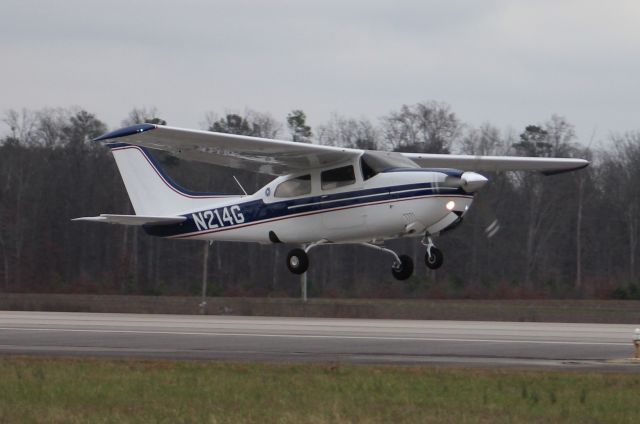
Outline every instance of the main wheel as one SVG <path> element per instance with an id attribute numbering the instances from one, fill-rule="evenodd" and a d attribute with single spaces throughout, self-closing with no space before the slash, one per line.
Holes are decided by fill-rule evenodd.
<path id="1" fill-rule="evenodd" d="M 433 269 L 437 269 L 441 267 L 443 263 L 443 255 L 441 251 L 436 247 L 432 247 L 430 250 L 425 253 L 425 263 L 428 268 Z M 431 253 L 431 255 L 428 254 Z"/>
<path id="2" fill-rule="evenodd" d="M 287 256 L 287 266 L 290 271 L 295 274 L 301 274 L 308 270 L 309 262 L 308 256 L 304 250 L 299 248 L 297 248 L 290 251 Z"/>
<path id="3" fill-rule="evenodd" d="M 391 270 L 394 277 L 398 280 L 405 280 L 409 278 L 413 273 L 414 266 L 413 261 L 410 256 L 404 255 L 400 255 L 399 258 L 402 263 L 393 265 Z"/>

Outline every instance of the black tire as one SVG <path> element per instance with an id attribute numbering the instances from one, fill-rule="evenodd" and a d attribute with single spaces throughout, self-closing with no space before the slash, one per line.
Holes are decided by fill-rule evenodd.
<path id="1" fill-rule="evenodd" d="M 444 258 L 442 252 L 438 248 L 432 247 L 431 250 L 431 255 L 430 257 L 428 250 L 425 254 L 425 265 L 429 268 L 434 270 L 439 268 L 442 266 Z"/>
<path id="2" fill-rule="evenodd" d="M 287 266 L 290 272 L 297 274 L 302 274 L 307 271 L 309 265 L 309 261 L 308 256 L 304 250 L 299 248 L 297 248 L 290 251 L 287 256 Z"/>
<path id="3" fill-rule="evenodd" d="M 414 266 L 413 261 L 410 256 L 404 255 L 400 255 L 399 258 L 401 263 L 398 267 L 394 266 L 391 270 L 394 277 L 398 280 L 405 280 L 409 278 L 413 273 Z"/>

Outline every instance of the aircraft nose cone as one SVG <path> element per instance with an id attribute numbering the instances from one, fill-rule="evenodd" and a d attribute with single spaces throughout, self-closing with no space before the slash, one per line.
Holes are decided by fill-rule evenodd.
<path id="1" fill-rule="evenodd" d="M 477 173 L 473 172 L 464 172 L 461 177 L 461 186 L 463 190 L 469 193 L 473 193 L 481 188 L 488 182 L 487 178 Z"/>

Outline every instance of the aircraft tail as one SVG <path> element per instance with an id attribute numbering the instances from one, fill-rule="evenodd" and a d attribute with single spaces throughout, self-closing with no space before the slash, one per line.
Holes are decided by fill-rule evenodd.
<path id="1" fill-rule="evenodd" d="M 229 196 L 207 193 L 195 193 L 182 188 L 163 172 L 156 160 L 142 147 L 121 143 L 107 145 L 111 150 L 124 183 L 131 202 L 137 215 L 154 216 L 171 216 L 215 203 L 216 199 L 221 199 Z"/>

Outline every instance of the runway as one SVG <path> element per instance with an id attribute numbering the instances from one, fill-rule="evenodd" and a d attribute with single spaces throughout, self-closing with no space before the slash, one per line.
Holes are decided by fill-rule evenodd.
<path id="1" fill-rule="evenodd" d="M 440 321 L 293 318 L 79 313 L 26 312 L 0 311 L 0 354 L 25 354 L 77 356 L 258 361 L 423 364 L 482 367 L 514 367 L 568 369 L 591 369 L 640 372 L 640 364 L 629 360 L 633 353 L 633 325 Z"/>

